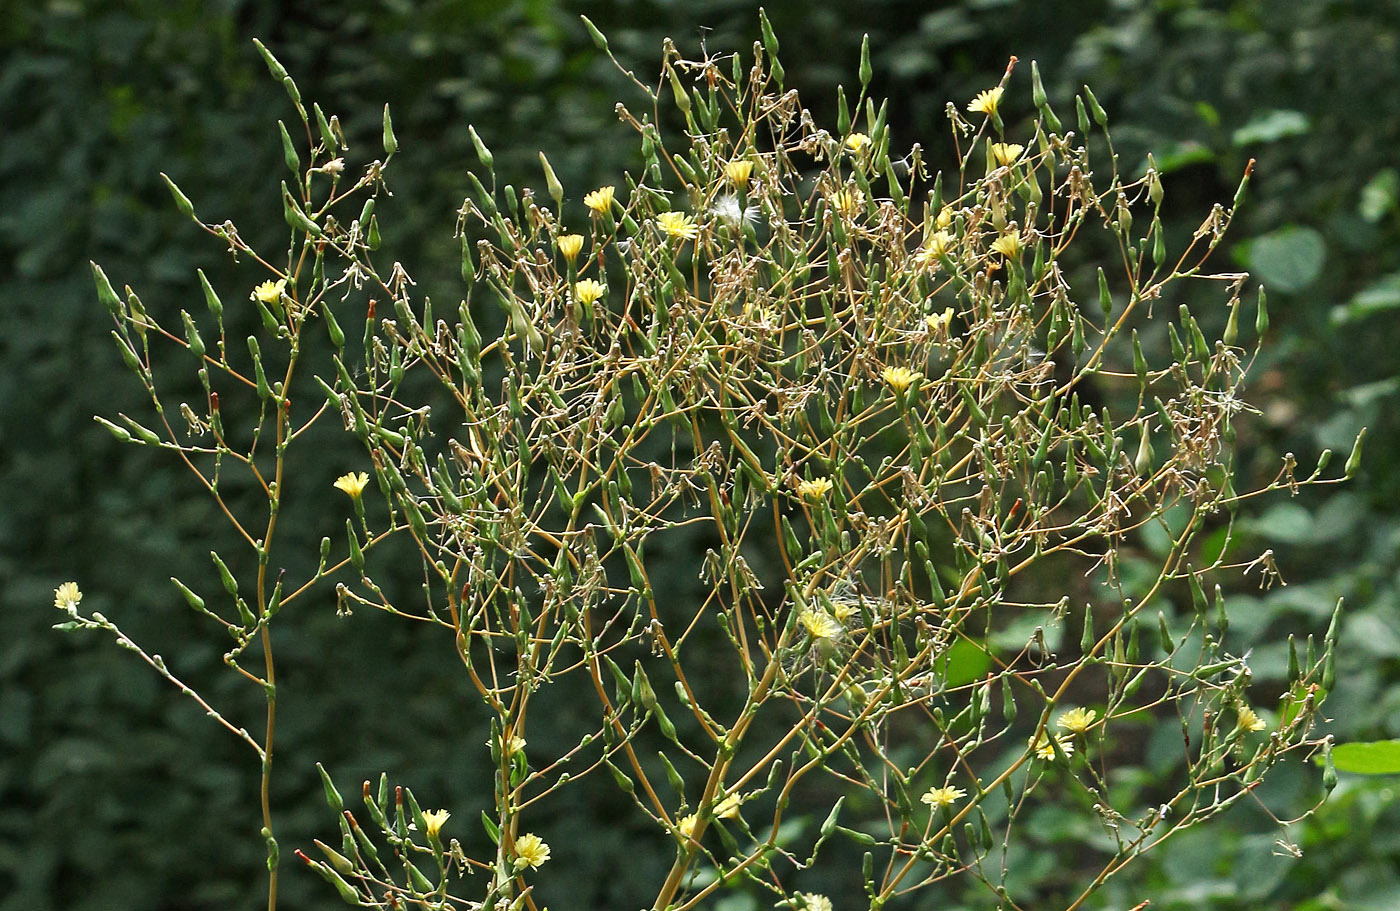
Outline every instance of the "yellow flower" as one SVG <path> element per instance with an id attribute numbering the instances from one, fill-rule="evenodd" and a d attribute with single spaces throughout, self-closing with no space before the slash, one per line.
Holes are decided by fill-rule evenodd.
<path id="1" fill-rule="evenodd" d="M 1000 236 L 992 243 L 991 250 L 1009 259 L 1014 258 L 1019 254 L 1022 248 L 1022 242 L 1018 233 L 1008 233 Z"/>
<path id="2" fill-rule="evenodd" d="M 426 832 L 430 839 L 436 839 L 445 823 L 450 817 L 450 812 L 443 810 L 435 811 L 423 811 L 423 816 Z"/>
<path id="3" fill-rule="evenodd" d="M 693 240 L 698 236 L 699 228 L 690 217 L 681 212 L 666 212 L 658 215 L 656 220 L 660 228 L 670 237 Z"/>
<path id="4" fill-rule="evenodd" d="M 599 215 L 605 214 L 610 211 L 614 200 L 615 186 L 607 185 L 585 194 L 584 199 L 585 205 Z"/>
<path id="5" fill-rule="evenodd" d="M 870 146 L 871 142 L 870 138 L 867 134 L 860 132 L 856 132 L 849 135 L 845 141 L 845 146 L 853 152 L 858 154 Z"/>
<path id="6" fill-rule="evenodd" d="M 568 260 L 572 262 L 579 254 L 582 248 L 584 239 L 580 234 L 567 234 L 560 236 L 557 240 L 558 248 L 561 254 Z"/>
<path id="7" fill-rule="evenodd" d="M 275 281 L 270 280 L 257 285 L 250 295 L 250 299 L 259 301 L 265 304 L 273 304 L 279 302 L 285 290 L 286 280 L 280 279 Z"/>
<path id="8" fill-rule="evenodd" d="M 918 379 L 922 378 L 922 373 L 903 367 L 889 367 L 882 372 L 883 381 L 897 393 L 905 393 Z"/>
<path id="9" fill-rule="evenodd" d="M 358 473 L 348 473 L 340 477 L 334 482 L 334 486 L 354 499 L 358 499 L 362 494 L 369 481 L 369 475 L 363 471 Z"/>
<path id="10" fill-rule="evenodd" d="M 936 218 L 936 227 L 942 230 L 947 229 L 952 223 L 954 219 L 954 212 L 951 206 L 944 205 Z"/>
<path id="11" fill-rule="evenodd" d="M 1041 759 L 1049 761 L 1054 759 L 1056 754 L 1055 743 L 1059 746 L 1061 752 L 1067 757 L 1073 754 L 1074 748 L 1072 743 L 1059 737 L 1054 737 L 1054 744 L 1047 738 L 1037 738 L 1033 737 L 1029 742 L 1036 756 Z"/>
<path id="12" fill-rule="evenodd" d="M 1057 726 L 1074 735 L 1081 735 L 1087 732 L 1095 722 L 1097 714 L 1096 710 L 1081 707 L 1070 710 L 1061 715 L 1057 720 Z"/>
<path id="13" fill-rule="evenodd" d="M 832 614 L 838 622 L 844 625 L 859 612 L 856 601 L 844 599 L 833 603 Z"/>
<path id="14" fill-rule="evenodd" d="M 735 188 L 744 188 L 750 180 L 754 165 L 753 161 L 746 159 L 738 159 L 725 165 L 723 172 L 725 177 Z"/>
<path id="15" fill-rule="evenodd" d="M 718 802 L 714 807 L 713 814 L 716 818 L 723 819 L 737 819 L 739 816 L 739 808 L 741 801 L 740 796 L 736 793 L 725 797 Z"/>
<path id="16" fill-rule="evenodd" d="M 993 143 L 990 147 L 991 159 L 999 166 L 1009 166 L 1019 159 L 1024 150 L 1024 145 L 1013 143 Z"/>
<path id="17" fill-rule="evenodd" d="M 516 860 L 515 865 L 517 871 L 522 870 L 526 867 L 537 868 L 550 859 L 550 848 L 540 837 L 532 833 L 527 833 L 518 837 L 515 841 Z"/>
<path id="18" fill-rule="evenodd" d="M 575 283 L 573 290 L 574 298 L 579 304 L 586 305 L 591 304 L 603 296 L 607 290 L 606 286 L 594 279 L 583 279 Z"/>
<path id="19" fill-rule="evenodd" d="M 833 911 L 833 905 L 830 899 L 824 895 L 813 893 L 804 893 L 799 896 L 801 898 L 803 911 Z"/>
<path id="20" fill-rule="evenodd" d="M 929 315 L 926 320 L 931 332 L 941 336 L 946 336 L 949 331 L 952 317 L 954 316 L 954 311 L 952 307 L 948 307 L 941 313 Z"/>
<path id="21" fill-rule="evenodd" d="M 830 205 L 841 215 L 848 218 L 855 216 L 864 205 L 864 194 L 858 187 L 848 187 L 834 192 L 830 197 Z"/>
<path id="22" fill-rule="evenodd" d="M 71 612 L 75 611 L 83 596 L 76 582 L 69 581 L 61 584 L 55 591 L 54 607 Z"/>
<path id="23" fill-rule="evenodd" d="M 1266 722 L 1255 713 L 1251 707 L 1243 705 L 1238 708 L 1238 723 L 1240 728 L 1250 732 L 1257 732 L 1263 730 L 1266 726 Z"/>
<path id="24" fill-rule="evenodd" d="M 802 480 L 797 483 L 797 493 L 805 499 L 814 500 L 824 497 L 831 491 L 833 484 L 829 478 L 824 477 L 813 480 Z"/>
<path id="25" fill-rule="evenodd" d="M 1002 87 L 998 86 L 980 93 L 969 103 L 967 110 L 974 113 L 982 113 L 989 116 L 995 115 L 1004 91 Z"/>
<path id="26" fill-rule="evenodd" d="M 834 640 L 841 636 L 842 629 L 839 623 L 823 611 L 808 608 L 800 613 L 798 620 L 802 627 L 813 640 Z"/>
<path id="27" fill-rule="evenodd" d="M 956 241 L 956 237 L 947 231 L 939 230 L 930 236 L 915 256 L 916 261 L 922 265 L 928 266 L 936 264 L 938 260 L 949 252 Z"/>
<path id="28" fill-rule="evenodd" d="M 967 795 L 961 788 L 950 786 L 932 788 L 921 797 L 921 801 L 935 809 L 950 806 Z"/>
<path id="29" fill-rule="evenodd" d="M 689 814 L 678 820 L 677 827 L 682 836 L 688 840 L 692 837 L 697 820 L 697 814 Z"/>

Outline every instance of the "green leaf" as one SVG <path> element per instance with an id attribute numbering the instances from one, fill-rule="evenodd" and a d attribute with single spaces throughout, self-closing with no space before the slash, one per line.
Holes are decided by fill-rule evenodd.
<path id="1" fill-rule="evenodd" d="M 1400 272 L 1395 272 L 1378 279 L 1357 293 L 1344 305 L 1333 308 L 1330 315 L 1331 322 L 1336 326 L 1360 320 L 1378 313 L 1400 308 Z"/>
<path id="2" fill-rule="evenodd" d="M 1326 246 L 1321 234 L 1312 228 L 1290 225 L 1260 237 L 1248 245 L 1246 253 L 1250 268 L 1271 291 L 1276 289 L 1288 292 L 1298 292 L 1312 284 L 1319 276 L 1326 259 Z"/>
<path id="3" fill-rule="evenodd" d="M 1232 142 L 1237 147 L 1260 142 L 1266 143 L 1293 136 L 1306 134 L 1310 129 L 1310 122 L 1305 114 L 1296 110 L 1276 109 L 1256 116 L 1235 131 L 1232 136 Z"/>
<path id="4" fill-rule="evenodd" d="M 960 639 L 950 647 L 944 657 L 946 662 L 945 684 L 950 687 L 963 685 L 983 678 L 992 665 L 991 657 L 987 651 L 970 640 Z"/>
<path id="5" fill-rule="evenodd" d="M 1361 774 L 1400 774 L 1400 740 L 1385 740 L 1379 741 L 1339 744 L 1332 749 L 1333 762 L 1339 771 Z"/>
<path id="6" fill-rule="evenodd" d="M 1380 221 L 1384 216 L 1400 207 L 1400 176 L 1394 168 L 1385 168 L 1376 173 L 1361 190 L 1358 212 L 1365 221 L 1372 223 Z"/>

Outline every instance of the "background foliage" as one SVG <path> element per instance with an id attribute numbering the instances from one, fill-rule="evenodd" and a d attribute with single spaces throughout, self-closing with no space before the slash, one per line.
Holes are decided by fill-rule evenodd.
<path id="1" fill-rule="evenodd" d="M 296 75 L 304 93 L 343 117 L 352 143 L 377 142 L 380 106 L 391 103 L 402 149 L 381 220 L 427 294 L 451 299 L 458 252 L 450 234 L 475 125 L 495 151 L 497 172 L 539 184 L 536 151 L 544 148 L 571 193 L 636 165 L 611 110 L 629 89 L 590 43 L 575 15 L 586 12 L 639 74 L 652 73 L 666 34 L 690 52 L 747 49 L 757 35 L 756 5 L 746 2 L 349 2 L 320 6 L 238 2 L 14 2 L 1 3 L 0 112 L 0 297 L 8 320 L 0 339 L 0 604 L 0 909 L 247 907 L 261 891 L 253 769 L 231 739 L 110 642 L 50 633 L 52 588 L 79 578 L 93 608 L 115 617 L 236 716 L 259 709 L 219 674 L 218 644 L 208 643 L 166 577 L 207 573 L 214 516 L 176 470 L 116 444 L 89 417 L 143 407 L 112 348 L 84 261 L 99 260 L 118 285 L 130 281 L 162 319 L 198 299 L 195 267 L 233 288 L 239 273 L 173 210 L 156 172 L 166 170 L 205 212 L 232 219 L 256 245 L 281 231 L 274 180 L 282 152 L 271 120 L 290 114 L 250 42 L 261 37 Z M 1400 3 L 1317 0 L 1280 15 L 1264 0 L 1212 3 L 1148 0 L 1058 5 L 972 0 L 941 4 L 865 1 L 820 8 L 789 0 L 769 4 L 792 86 L 834 118 L 834 84 L 854 81 L 861 32 L 870 31 L 877 97 L 889 94 L 896 140 L 940 146 L 943 106 L 995 83 L 1011 55 L 1037 59 L 1058 106 L 1087 81 L 1108 110 L 1127 172 L 1154 150 L 1183 233 L 1213 201 L 1228 201 L 1247 159 L 1259 162 L 1231 254 L 1269 287 L 1274 333 L 1248 392 L 1262 412 L 1240 432 L 1247 464 L 1268 475 L 1289 450 L 1307 469 L 1324 446 L 1345 452 L 1357 427 L 1372 426 L 1365 469 L 1355 485 L 1265 505 L 1249 526 L 1260 546 L 1274 547 L 1290 585 L 1232 600 L 1239 643 L 1285 630 L 1320 633 L 1337 595 L 1348 597 L 1338 686 L 1325 707 L 1341 740 L 1396 735 L 1400 600 L 1396 394 L 1400 389 L 1395 310 L 1400 307 L 1400 97 L 1381 89 L 1400 80 Z M 278 785 L 285 847 L 305 843 L 328 828 L 313 765 L 322 760 L 345 787 L 385 770 L 443 806 L 465 805 L 486 779 L 485 731 L 463 726 L 468 697 L 442 654 L 422 650 L 409 631 L 365 612 L 340 621 L 328 596 L 280 647 L 285 665 Z M 1096 897 L 1096 907 L 1129 907 L 1150 896 L 1154 908 L 1393 908 L 1400 900 L 1395 840 L 1397 805 L 1386 781 L 1346 777 L 1320 815 L 1281 833 L 1256 805 L 1168 846 Z M 575 836 L 546 872 L 573 884 L 581 907 L 637 905 L 627 876 L 606 875 L 630 844 L 603 793 L 574 813 Z M 1095 836 L 1076 816 L 1045 813 L 1029 821 L 1043 851 L 1023 859 L 1031 881 Z M 1261 801 L 1282 817 L 1317 797 L 1315 770 L 1283 770 Z M 328 449 L 299 508 L 308 559 L 320 534 L 315 500 L 351 458 Z M 283 899 L 288 909 L 328 905 L 324 885 L 289 869 Z M 1257 680 L 1281 674 L 1286 654 L 1266 648 L 1252 658 Z M 1303 851 L 1299 860 L 1275 843 L 1282 833 Z"/>

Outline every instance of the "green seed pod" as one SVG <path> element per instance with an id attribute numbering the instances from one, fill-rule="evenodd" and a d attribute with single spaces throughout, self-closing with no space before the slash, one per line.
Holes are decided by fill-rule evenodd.
<path id="1" fill-rule="evenodd" d="M 313 103 L 313 111 L 324 149 L 332 154 L 337 148 L 337 142 L 334 133 L 319 104 Z"/>
<path id="2" fill-rule="evenodd" d="M 873 71 L 870 58 L 870 43 L 869 34 L 864 34 L 862 41 L 859 69 L 859 77 L 863 89 L 868 87 L 873 75 Z"/>
<path id="3" fill-rule="evenodd" d="M 1353 448 L 1345 464 L 1344 471 L 1344 477 L 1349 480 L 1353 478 L 1359 469 L 1361 464 L 1362 446 L 1366 433 L 1366 428 L 1363 427 L 1355 439 Z"/>
<path id="4" fill-rule="evenodd" d="M 1257 312 L 1255 328 L 1257 334 L 1261 339 L 1267 332 L 1269 325 L 1269 321 L 1264 287 L 1262 284 L 1258 289 L 1257 304 Z"/>
<path id="5" fill-rule="evenodd" d="M 200 268 L 197 272 L 205 298 L 207 307 L 215 318 L 217 323 L 222 326 L 223 305 L 202 270 Z"/>
<path id="6" fill-rule="evenodd" d="M 598 49 L 605 52 L 608 50 L 608 41 L 604 35 L 587 17 L 581 15 L 580 18 L 584 24 L 587 31 Z"/>
<path id="7" fill-rule="evenodd" d="M 1111 317 L 1113 309 L 1113 303 L 1106 276 L 1102 267 L 1098 267 L 1098 274 L 1099 302 L 1106 326 Z"/>
<path id="8" fill-rule="evenodd" d="M 278 121 L 284 156 L 284 162 L 293 175 L 300 181 L 301 175 L 301 163 L 299 155 L 283 121 Z"/>
<path id="9" fill-rule="evenodd" d="M 389 105 L 387 103 L 384 108 L 382 122 L 383 142 L 383 146 L 386 156 L 393 156 L 397 150 L 398 144 L 393 129 Z"/>
<path id="10" fill-rule="evenodd" d="M 183 308 L 180 312 L 185 331 L 188 348 L 195 356 L 202 359 L 206 351 L 205 345 L 191 316 Z"/>
<path id="11" fill-rule="evenodd" d="M 233 576 L 224 562 L 216 552 L 210 551 L 211 560 L 217 569 L 219 573 L 222 584 L 228 594 L 237 596 L 238 586 Z"/>
<path id="12" fill-rule="evenodd" d="M 351 520 L 347 518 L 346 523 L 346 527 L 349 550 L 349 555 L 352 566 L 358 571 L 363 573 L 364 565 L 364 556 Z"/>
<path id="13" fill-rule="evenodd" d="M 185 598 L 191 607 L 197 611 L 205 612 L 205 604 L 204 600 L 187 587 L 177 578 L 171 576 L 171 581 L 177 588 Z"/>
<path id="14" fill-rule="evenodd" d="M 539 157 L 546 179 L 546 183 L 549 194 L 557 206 L 562 206 L 563 188 L 554 171 L 543 151 L 540 151 Z"/>
<path id="15" fill-rule="evenodd" d="M 1101 128 L 1106 127 L 1107 119 L 1106 113 L 1096 98 L 1089 86 L 1085 85 L 1084 91 L 1087 98 L 1095 121 Z"/>
<path id="16" fill-rule="evenodd" d="M 180 212 L 187 217 L 195 218 L 192 205 L 190 201 L 170 177 L 163 172 L 160 172 L 160 176 L 166 185 Z"/>

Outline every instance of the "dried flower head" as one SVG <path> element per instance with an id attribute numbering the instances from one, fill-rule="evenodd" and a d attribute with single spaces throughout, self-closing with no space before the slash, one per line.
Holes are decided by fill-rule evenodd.
<path id="1" fill-rule="evenodd" d="M 1097 716 L 1096 710 L 1079 707 L 1070 710 L 1061 715 L 1057 720 L 1057 726 L 1075 735 L 1081 735 L 1085 733 L 1091 728 Z"/>
<path id="2" fill-rule="evenodd" d="M 611 210 L 614 201 L 615 187 L 611 185 L 606 185 L 584 195 L 584 204 L 594 212 L 600 215 L 605 214 Z"/>
<path id="3" fill-rule="evenodd" d="M 550 846 L 538 836 L 532 833 L 526 833 L 516 838 L 515 843 L 516 860 L 515 865 L 517 871 L 523 869 L 527 866 L 531 868 L 538 868 L 550 859 Z"/>
<path id="4" fill-rule="evenodd" d="M 284 279 L 266 281 L 256 286 L 250 295 L 250 299 L 259 301 L 265 304 L 273 304 L 279 302 L 285 290 L 286 283 Z"/>
<path id="5" fill-rule="evenodd" d="M 594 303 L 606 293 L 608 287 L 593 279 L 583 279 L 575 283 L 573 291 L 575 301 L 585 306 Z"/>
<path id="6" fill-rule="evenodd" d="M 334 486 L 354 499 L 358 499 L 362 494 L 369 481 L 369 475 L 365 472 L 349 473 L 341 476 L 334 482 Z"/>
<path id="7" fill-rule="evenodd" d="M 968 104 L 967 111 L 974 113 L 980 113 L 990 116 L 995 115 L 1004 91 L 1002 87 L 998 86 L 980 93 Z"/>
<path id="8" fill-rule="evenodd" d="M 76 582 L 69 581 L 61 584 L 55 591 L 55 597 L 54 606 L 59 609 L 71 612 L 75 611 L 83 596 Z"/>
<path id="9" fill-rule="evenodd" d="M 899 367 L 888 367 L 882 373 L 882 379 L 895 393 L 904 393 L 916 382 L 922 378 L 922 373 L 901 366 Z"/>
<path id="10" fill-rule="evenodd" d="M 992 143 L 990 147 L 991 159 L 996 165 L 1002 167 L 1009 166 L 1018 160 L 1024 151 L 1024 145 L 1013 143 Z"/>
<path id="11" fill-rule="evenodd" d="M 966 796 L 966 792 L 959 788 L 951 786 L 930 788 L 919 800 L 935 809 L 950 806 Z"/>
<path id="12" fill-rule="evenodd" d="M 738 159 L 725 164 L 723 171 L 726 180 L 737 189 L 745 188 L 750 180 L 754 165 L 753 161 L 748 159 Z"/>
<path id="13" fill-rule="evenodd" d="M 799 895 L 803 911 L 833 911 L 833 905 L 830 899 L 825 895 L 814 893 L 804 893 Z"/>
<path id="14" fill-rule="evenodd" d="M 583 245 L 584 239 L 580 234 L 567 234 L 559 237 L 557 241 L 557 245 L 560 252 L 566 259 L 572 262 L 580 253 Z"/>
<path id="15" fill-rule="evenodd" d="M 738 197 L 732 194 L 723 194 L 715 201 L 710 210 L 711 214 L 718 220 L 733 229 L 737 229 L 746 222 L 751 223 L 757 218 L 757 208 L 753 206 L 742 206 Z"/>
<path id="16" fill-rule="evenodd" d="M 691 240 L 698 236 L 699 230 L 691 217 L 679 212 L 667 212 L 659 214 L 656 218 L 657 224 L 666 235 L 673 238 Z"/>
<path id="17" fill-rule="evenodd" d="M 803 480 L 798 482 L 796 488 L 798 494 L 805 499 L 816 500 L 823 498 L 831 491 L 833 484 L 829 478 L 822 477 L 812 480 Z"/>

